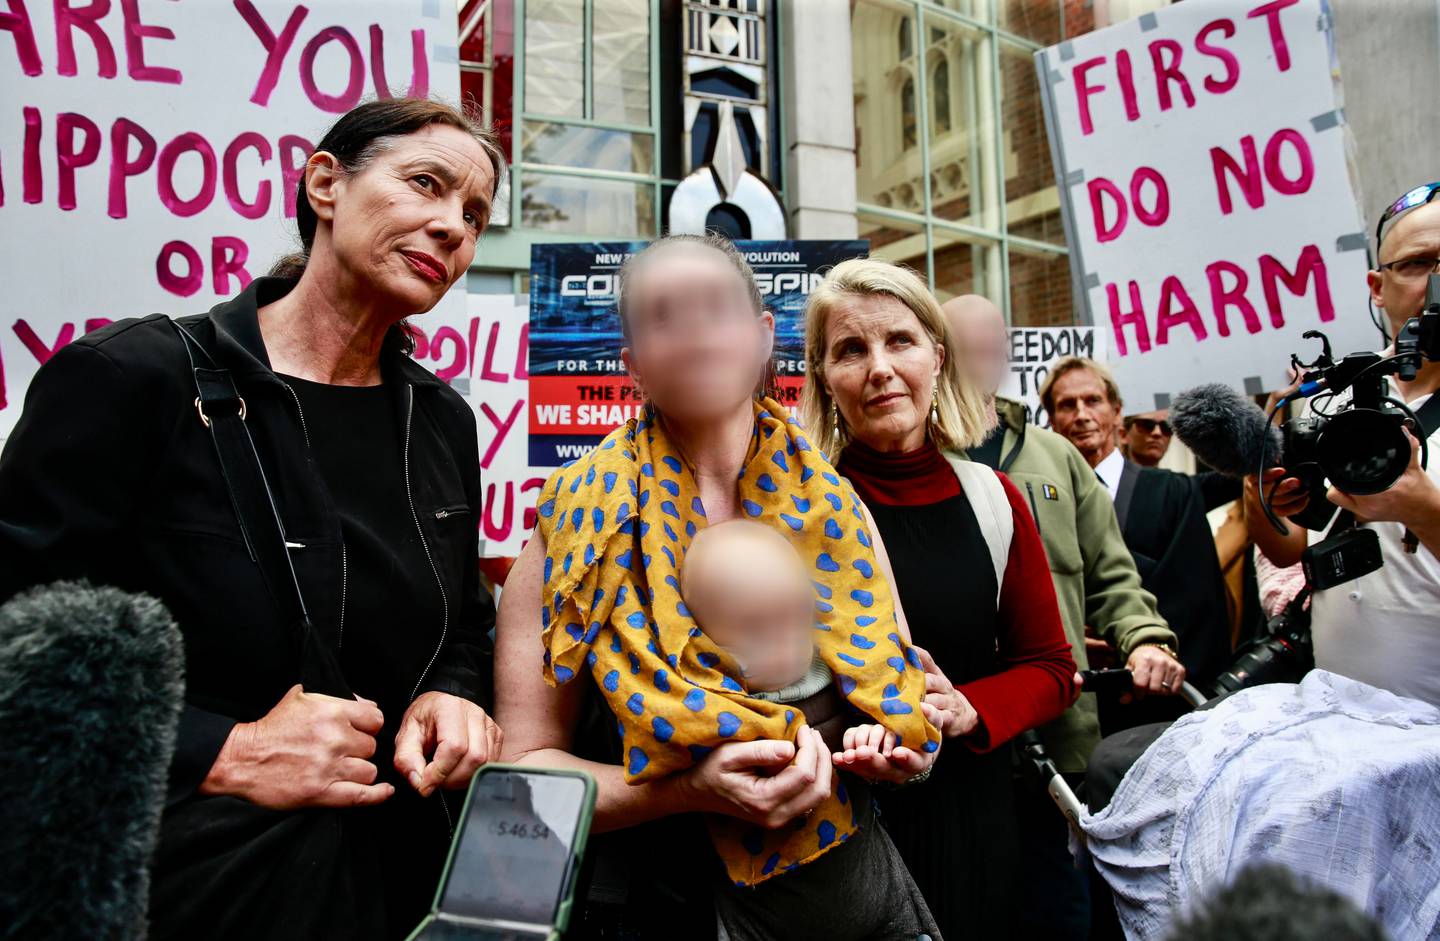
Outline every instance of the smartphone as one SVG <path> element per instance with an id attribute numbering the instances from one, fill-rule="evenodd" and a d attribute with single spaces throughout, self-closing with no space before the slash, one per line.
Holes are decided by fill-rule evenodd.
<path id="1" fill-rule="evenodd" d="M 408 938 L 415 941 L 558 941 L 566 927 L 572 910 L 576 879 L 589 831 L 595 800 L 595 784 L 589 775 L 581 771 L 490 764 L 481 768 L 472 781 L 431 912 Z"/>

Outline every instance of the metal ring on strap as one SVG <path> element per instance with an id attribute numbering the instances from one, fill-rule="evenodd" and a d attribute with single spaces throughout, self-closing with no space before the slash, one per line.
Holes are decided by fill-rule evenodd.
<path id="1" fill-rule="evenodd" d="M 194 405 L 200 420 L 207 429 L 211 427 L 211 421 L 204 412 L 201 398 L 197 396 L 194 401 Z M 245 420 L 247 412 L 245 400 L 242 398 L 238 398 L 238 416 L 242 421 Z"/>

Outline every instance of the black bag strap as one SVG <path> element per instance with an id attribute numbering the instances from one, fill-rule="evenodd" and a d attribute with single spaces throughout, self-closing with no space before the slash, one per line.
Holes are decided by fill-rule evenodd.
<path id="1" fill-rule="evenodd" d="M 308 691 L 348 697 L 350 693 L 333 652 L 324 645 L 312 621 L 291 556 L 284 523 L 246 421 L 247 408 L 228 369 L 221 368 L 199 340 L 181 324 L 172 320 L 191 366 L 197 394 L 194 403 L 199 420 L 209 431 L 229 498 L 250 558 L 257 564 L 263 580 L 285 623 L 295 629 L 302 657 L 302 683 Z M 203 357 L 205 365 L 196 364 L 196 351 Z"/>

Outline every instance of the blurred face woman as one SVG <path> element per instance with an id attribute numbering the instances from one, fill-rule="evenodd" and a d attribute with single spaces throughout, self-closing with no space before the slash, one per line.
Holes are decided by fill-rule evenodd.
<path id="1" fill-rule="evenodd" d="M 681 434 L 753 421 L 751 402 L 768 375 L 774 340 L 774 316 L 762 308 L 760 296 L 744 262 L 730 245 L 719 240 L 672 237 L 636 257 L 623 275 L 619 305 L 626 345 L 620 354 L 639 392 L 652 404 L 659 415 Z"/>
<path id="2" fill-rule="evenodd" d="M 622 270 L 617 300 L 624 339 L 623 359 L 653 418 L 693 474 L 708 526 L 740 516 L 738 480 L 756 440 L 756 395 L 770 384 L 774 322 L 763 306 L 749 267 L 731 243 L 719 237 L 670 236 L 632 257 Z M 628 827 L 677 813 L 699 811 L 732 816 L 764 827 L 775 828 L 809 812 L 832 794 L 832 756 L 817 731 L 802 728 L 795 739 L 722 742 L 691 768 L 630 786 L 619 762 L 613 717 L 600 726 L 583 721 L 587 679 L 548 686 L 538 666 L 549 652 L 542 641 L 543 567 L 548 549 L 539 529 L 513 567 L 501 598 L 496 641 L 497 718 L 506 730 L 504 759 L 510 761 L 586 768 L 600 785 L 594 824 L 597 832 Z M 877 753 L 873 775 L 901 781 L 922 769 L 893 767 Z M 637 862 L 652 883 L 674 876 L 648 859 Z M 602 740 L 577 739 L 577 726 L 604 728 Z M 611 752 L 610 763 L 578 758 Z"/>
<path id="3" fill-rule="evenodd" d="M 434 891 L 459 803 L 436 791 L 464 787 L 480 764 L 499 754 L 500 731 L 482 707 L 491 681 L 486 639 L 494 614 L 475 567 L 480 498 L 474 415 L 460 396 L 409 357 L 403 319 L 429 311 L 471 264 L 504 167 L 492 137 L 456 108 L 421 98 L 367 102 L 339 118 L 307 161 L 295 201 L 302 251 L 205 314 L 123 320 L 62 348 L 36 378 L 24 418 L 0 460 L 0 598 L 66 575 L 143 593 L 162 600 L 184 633 L 186 695 L 150 891 L 152 932 L 158 937 L 400 937 L 415 927 Z"/>

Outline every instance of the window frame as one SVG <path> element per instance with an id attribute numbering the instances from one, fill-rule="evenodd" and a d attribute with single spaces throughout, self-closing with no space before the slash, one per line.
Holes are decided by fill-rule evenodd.
<path id="1" fill-rule="evenodd" d="M 658 236 L 662 221 L 662 185 L 668 182 L 660 175 L 661 149 L 659 60 L 660 54 L 660 0 L 649 0 L 649 124 L 639 124 L 593 119 L 593 29 L 595 0 L 583 0 L 583 52 L 582 56 L 583 100 L 582 117 L 545 114 L 528 110 L 525 100 L 526 16 L 527 0 L 513 0 L 515 9 L 515 75 L 513 101 L 514 124 L 510 169 L 511 231 L 526 238 L 556 234 L 547 230 L 527 229 L 522 222 L 521 203 L 527 173 L 585 179 L 599 179 L 648 185 L 651 191 L 652 229 Z M 651 173 L 603 170 L 525 161 L 523 155 L 525 134 L 529 123 L 558 124 L 636 134 L 649 134 L 651 143 Z M 585 233 L 569 233 L 564 236 L 569 241 L 586 238 Z"/>
<path id="2" fill-rule="evenodd" d="M 1045 46 L 998 26 L 999 0 L 988 3 L 988 15 L 984 20 L 942 6 L 932 0 L 886 0 L 888 5 L 908 8 L 901 21 L 911 23 L 911 56 L 907 61 L 914 64 L 918 143 L 921 153 L 922 213 L 899 210 L 857 200 L 857 222 L 862 215 L 922 228 L 925 242 L 925 275 L 930 285 L 935 283 L 936 234 L 986 242 L 988 251 L 998 252 L 993 267 L 998 273 L 998 303 L 1009 325 L 1014 323 L 1011 300 L 1010 255 L 1013 249 L 1035 254 L 1068 256 L 1068 248 L 1009 232 L 1006 180 L 1005 128 L 1003 124 L 1003 56 L 1020 50 L 1031 55 Z M 933 210 L 931 146 L 933 116 L 929 83 L 932 67 L 930 33 L 931 24 L 944 28 L 960 26 L 980 33 L 989 43 L 990 96 L 984 104 L 991 108 L 993 133 L 987 135 L 1000 196 L 994 211 L 995 229 L 937 217 Z M 1059 9 L 1061 35 L 1065 37 L 1064 0 L 1051 0 Z M 947 54 L 948 69 L 955 69 L 957 61 Z M 955 102 L 951 100 L 951 118 L 953 130 Z"/>

